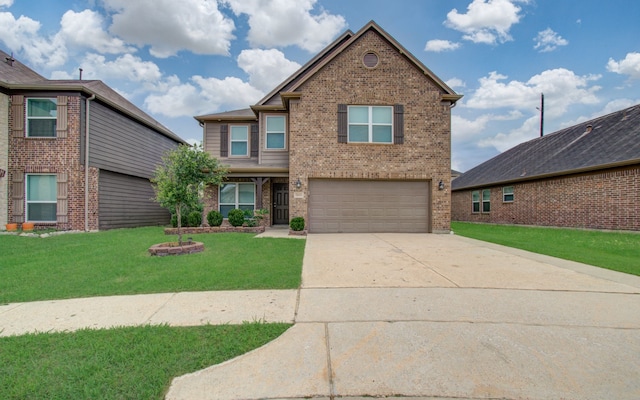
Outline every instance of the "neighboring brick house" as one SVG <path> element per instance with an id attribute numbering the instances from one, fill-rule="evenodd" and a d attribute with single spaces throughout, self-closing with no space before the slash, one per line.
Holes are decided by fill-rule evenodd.
<path id="1" fill-rule="evenodd" d="M 37 227 L 48 227 L 60 230 L 90 230 L 164 224 L 169 222 L 169 212 L 150 199 L 155 195 L 149 180 L 163 153 L 185 142 L 103 83 L 96 80 L 48 80 L 0 50 L 0 152 L 0 212 L 0 230 L 9 222 L 34 222 Z"/>
<path id="2" fill-rule="evenodd" d="M 309 232 L 448 232 L 450 228 L 450 110 L 460 97 L 393 38 L 372 21 L 356 33 L 346 32 L 250 109 L 198 116 L 204 131 L 203 141 L 205 149 L 231 167 L 226 184 L 208 189 L 205 210 L 218 209 L 224 214 L 234 208 L 267 208 L 270 212 L 266 224 L 288 224 L 291 217 L 304 216 Z"/>
<path id="3" fill-rule="evenodd" d="M 452 220 L 461 221 L 617 230 L 640 230 L 640 104 L 632 107 L 585 122 L 521 144 L 466 172 L 452 182 Z"/>

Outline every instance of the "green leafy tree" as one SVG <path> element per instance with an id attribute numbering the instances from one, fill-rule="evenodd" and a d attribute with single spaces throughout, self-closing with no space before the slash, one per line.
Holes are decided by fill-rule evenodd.
<path id="1" fill-rule="evenodd" d="M 226 175 L 227 170 L 225 166 L 221 165 L 218 160 L 203 150 L 201 146 L 194 146 L 180 145 L 175 149 L 168 152 L 162 157 L 162 163 L 156 169 L 152 180 L 156 196 L 154 200 L 158 202 L 161 206 L 176 211 L 179 244 L 182 245 L 182 219 L 181 212 L 183 208 L 195 209 L 200 200 L 200 191 L 207 185 L 219 185 Z"/>

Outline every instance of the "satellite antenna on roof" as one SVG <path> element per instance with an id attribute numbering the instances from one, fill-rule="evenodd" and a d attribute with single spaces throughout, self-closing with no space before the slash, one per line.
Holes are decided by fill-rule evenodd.
<path id="1" fill-rule="evenodd" d="M 544 95 L 545 94 L 541 93 L 541 100 L 540 107 L 536 107 L 540 112 L 540 137 L 543 137 L 543 133 L 544 115 Z"/>

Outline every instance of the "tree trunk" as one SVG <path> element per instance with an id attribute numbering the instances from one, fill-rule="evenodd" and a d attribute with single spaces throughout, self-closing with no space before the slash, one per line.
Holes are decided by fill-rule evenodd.
<path id="1" fill-rule="evenodd" d="M 178 238 L 178 242 L 179 246 L 182 246 L 182 241 L 181 222 L 181 204 L 178 204 L 176 207 L 177 224 Z"/>

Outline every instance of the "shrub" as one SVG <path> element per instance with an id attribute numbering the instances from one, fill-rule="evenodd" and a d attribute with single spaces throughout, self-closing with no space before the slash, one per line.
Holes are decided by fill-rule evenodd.
<path id="1" fill-rule="evenodd" d="M 192 227 L 198 227 L 201 225 L 202 221 L 202 215 L 200 211 L 195 211 L 195 210 L 188 213 L 187 218 L 187 226 Z"/>
<path id="2" fill-rule="evenodd" d="M 242 226 L 245 221 L 245 212 L 239 209 L 235 209 L 228 212 L 228 220 L 231 225 L 235 227 Z"/>
<path id="3" fill-rule="evenodd" d="M 211 210 L 207 215 L 207 221 L 210 226 L 219 226 L 221 225 L 223 221 L 223 217 L 221 213 L 216 210 Z"/>
<path id="4" fill-rule="evenodd" d="M 305 225 L 305 221 L 303 217 L 295 217 L 291 219 L 290 224 L 290 228 L 294 231 L 300 231 L 304 230 Z"/>

